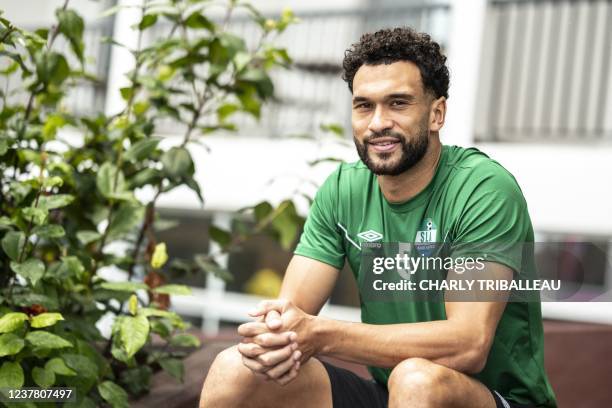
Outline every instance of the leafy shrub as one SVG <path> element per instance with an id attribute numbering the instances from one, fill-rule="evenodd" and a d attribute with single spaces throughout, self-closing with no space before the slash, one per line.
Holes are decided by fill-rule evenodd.
<path id="1" fill-rule="evenodd" d="M 199 347 L 199 339 L 184 332 L 189 325 L 168 309 L 170 295 L 189 293 L 186 287 L 169 283 L 163 268 L 168 258 L 164 244 L 155 239 L 156 201 L 162 195 L 179 186 L 188 186 L 203 201 L 201 190 L 194 178 L 195 164 L 187 147 L 203 134 L 236 128 L 231 119 L 238 112 L 259 117 L 261 104 L 274 94 L 268 71 L 276 67 L 287 67 L 291 62 L 285 50 L 272 46 L 270 37 L 281 32 L 296 19 L 286 10 L 278 20 L 266 19 L 247 3 L 230 1 L 226 21 L 216 22 L 207 17 L 208 1 L 146 1 L 141 9 L 138 48 L 129 50 L 135 61 L 127 86 L 120 90 L 126 106 L 117 114 L 78 115 L 63 108 L 66 95 L 80 83 L 97 80 L 85 70 L 84 20 L 66 4 L 56 12 L 57 22 L 52 28 L 29 32 L 13 26 L 10 21 L 0 17 L 0 74 L 17 85 L 0 92 L 0 307 L 0 387 L 76 386 L 79 406 L 128 406 L 128 397 L 147 392 L 152 374 L 159 367 L 179 379 L 183 376 L 181 359 L 189 348 Z M 291 245 L 303 220 L 296 213 L 291 200 L 275 208 L 265 202 L 255 207 L 256 231 L 270 230 L 287 246 Z M 244 8 L 261 29 L 260 42 L 248 49 L 243 39 L 225 30 L 233 9 Z M 164 150 L 155 131 L 160 121 L 172 120 L 182 132 L 182 142 Z M 211 256 L 198 254 L 186 267 L 227 276 Z M 214 227 L 210 235 L 226 250 L 245 239 L 246 231 L 237 236 Z M 110 339 L 102 336 L 95 323 L 108 314 L 114 317 Z M 99 273 L 109 268 L 125 272 L 125 282 L 108 282 Z M 155 28 L 161 33 L 145 48 L 141 38 Z M 153 191 L 150 201 L 141 202 L 136 193 L 141 190 Z M 58 38 L 70 45 L 64 52 L 56 48 Z"/>

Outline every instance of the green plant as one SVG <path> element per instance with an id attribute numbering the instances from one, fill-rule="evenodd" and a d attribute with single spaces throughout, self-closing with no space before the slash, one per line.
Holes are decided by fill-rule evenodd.
<path id="1" fill-rule="evenodd" d="M 160 367 L 179 379 L 183 376 L 181 359 L 189 349 L 200 345 L 197 338 L 184 332 L 189 325 L 168 309 L 169 295 L 189 293 L 187 287 L 170 284 L 163 268 L 168 258 L 164 244 L 155 241 L 156 203 L 160 195 L 185 184 L 203 201 L 201 190 L 194 178 L 195 164 L 187 147 L 204 135 L 221 130 L 236 130 L 231 117 L 240 112 L 259 117 L 261 104 L 274 95 L 269 70 L 292 63 L 285 50 L 272 45 L 270 39 L 296 20 L 288 10 L 277 20 L 265 18 L 247 3 L 231 0 L 221 24 L 207 18 L 209 1 L 145 1 L 141 9 L 138 47 L 129 50 L 136 61 L 127 86 L 120 90 L 126 106 L 116 115 L 81 116 L 62 108 L 67 93 L 82 81 L 96 81 L 86 70 L 83 19 L 66 4 L 56 12 L 57 22 L 52 28 L 29 32 L 15 27 L 0 15 L 0 74 L 14 85 L 0 92 L 0 319 L 0 387 L 76 386 L 79 406 L 128 406 L 128 397 L 147 392 L 152 373 Z M 290 200 L 275 208 L 265 202 L 253 208 L 257 223 L 254 232 L 273 231 L 287 248 L 292 243 L 302 222 Z M 261 35 L 254 48 L 248 49 L 243 39 L 226 31 L 233 9 L 244 8 L 261 29 Z M 170 119 L 183 125 L 181 143 L 164 149 L 155 133 L 158 121 Z M 209 233 L 226 252 L 254 231 L 241 231 L 238 235 L 213 227 Z M 210 255 L 200 254 L 188 262 L 188 268 L 227 276 Z M 126 273 L 127 281 L 109 283 L 99 273 L 110 266 Z M 102 336 L 95 323 L 108 314 L 115 316 L 110 339 Z M 143 45 L 144 34 L 159 26 L 159 35 L 148 45 Z M 153 190 L 152 199 L 142 203 L 135 194 L 140 189 Z M 60 37 L 71 46 L 65 53 L 53 47 Z"/>

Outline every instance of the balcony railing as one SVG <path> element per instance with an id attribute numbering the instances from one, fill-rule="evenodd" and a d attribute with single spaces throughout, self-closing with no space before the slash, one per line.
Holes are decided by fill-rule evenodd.
<path id="1" fill-rule="evenodd" d="M 486 16 L 484 42 L 481 63 L 481 88 L 479 92 L 476 119 L 476 139 L 483 141 L 593 141 L 612 140 L 612 123 L 609 119 L 612 101 L 609 97 L 610 89 L 612 42 L 612 2 L 603 0 L 583 1 L 507 1 L 495 0 L 490 3 Z"/>

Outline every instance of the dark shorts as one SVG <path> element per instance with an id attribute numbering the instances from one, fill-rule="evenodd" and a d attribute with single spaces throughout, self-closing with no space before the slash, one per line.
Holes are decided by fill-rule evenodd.
<path id="1" fill-rule="evenodd" d="M 348 370 L 333 365 L 321 360 L 326 370 L 331 381 L 333 408 L 387 408 L 388 404 L 388 391 L 386 387 L 373 380 L 363 378 Z M 500 395 L 496 391 L 490 390 L 496 403 L 496 408 L 530 408 L 527 406 L 517 404 L 507 401 Z"/>

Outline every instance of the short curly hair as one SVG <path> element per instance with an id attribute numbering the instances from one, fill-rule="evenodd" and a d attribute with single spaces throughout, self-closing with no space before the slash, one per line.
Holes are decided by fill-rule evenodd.
<path id="1" fill-rule="evenodd" d="M 437 99 L 442 96 L 448 99 L 449 73 L 446 63 L 446 56 L 442 54 L 440 45 L 427 34 L 418 32 L 409 27 L 399 27 L 390 29 L 382 29 L 373 33 L 367 33 L 362 35 L 359 41 L 346 50 L 343 62 L 343 78 L 347 83 L 352 94 L 353 90 L 353 80 L 356 73 L 362 65 L 370 65 L 389 64 L 400 61 L 409 61 L 417 65 L 420 71 L 425 91 L 431 91 Z"/>

